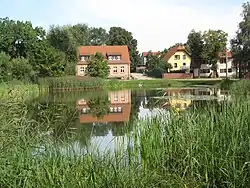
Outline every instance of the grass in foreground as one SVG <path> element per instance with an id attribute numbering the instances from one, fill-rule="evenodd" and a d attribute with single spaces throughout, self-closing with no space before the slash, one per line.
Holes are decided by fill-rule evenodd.
<path id="1" fill-rule="evenodd" d="M 69 155 L 63 154 L 59 144 L 52 141 L 52 137 L 43 132 L 44 126 L 51 127 L 52 135 L 58 133 L 49 117 L 44 117 L 44 123 L 35 121 L 29 116 L 27 105 L 18 102 L 10 103 L 3 103 L 0 107 L 0 130 L 0 146 L 1 150 L 0 157 L 0 187 L 51 187 L 151 187 L 229 187 L 250 187 L 250 181 L 250 118 L 249 113 L 250 105 L 249 100 L 246 96 L 230 102 L 204 106 L 198 109 L 195 107 L 182 114 L 170 114 L 171 120 L 166 115 L 144 121 L 135 122 L 133 134 L 127 136 L 134 146 L 126 148 L 120 147 L 113 156 L 108 152 L 99 155 L 88 152 L 82 155 L 73 152 Z M 61 125 L 60 131 L 69 125 L 68 121 L 61 120 L 66 115 L 70 119 L 74 112 L 66 111 L 63 106 L 61 114 L 55 114 L 57 121 L 61 121 Z M 124 142 L 123 146 L 132 144 Z"/>

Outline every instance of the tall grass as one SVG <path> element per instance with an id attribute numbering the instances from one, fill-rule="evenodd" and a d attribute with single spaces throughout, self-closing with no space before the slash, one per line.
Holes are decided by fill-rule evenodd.
<path id="1" fill-rule="evenodd" d="M 27 105 L 17 102 L 8 103 L 2 102 L 0 106 L 0 150 L 0 187 L 107 187 L 205 187 L 250 187 L 250 118 L 249 113 L 250 107 L 249 98 L 244 97 L 235 99 L 229 103 L 224 102 L 219 104 L 208 105 L 201 108 L 195 107 L 181 114 L 170 113 L 170 117 L 162 115 L 149 120 L 135 122 L 133 131 L 123 143 L 117 147 L 115 153 L 106 152 L 101 154 L 89 152 L 88 147 L 84 154 L 62 152 L 61 145 L 70 146 L 67 142 L 59 145 L 52 140 L 51 136 L 41 133 L 41 127 L 54 125 L 49 119 L 43 123 L 30 118 Z M 61 126 L 68 126 L 69 121 L 61 122 Z M 56 118 L 60 121 L 60 114 L 55 114 Z M 132 140 L 133 147 L 124 147 L 131 145 Z M 72 114 L 67 111 L 69 118 Z M 65 112 L 61 116 L 65 117 Z"/>
<path id="2" fill-rule="evenodd" d="M 230 91 L 231 89 L 234 93 L 239 94 L 249 94 L 250 92 L 250 80 L 241 80 L 237 82 L 234 82 L 230 87 Z"/>
<path id="3" fill-rule="evenodd" d="M 100 78 L 82 77 L 69 76 L 67 77 L 57 77 L 41 78 L 39 81 L 39 86 L 42 88 L 47 88 L 50 90 L 64 91 L 71 90 L 83 90 L 90 89 L 103 88 L 104 82 L 104 80 Z"/>

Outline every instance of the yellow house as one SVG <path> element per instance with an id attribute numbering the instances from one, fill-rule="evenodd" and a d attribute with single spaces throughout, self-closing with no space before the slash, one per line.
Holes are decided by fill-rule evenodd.
<path id="1" fill-rule="evenodd" d="M 186 50 L 184 46 L 178 46 L 171 48 L 165 55 L 163 59 L 167 62 L 171 64 L 173 68 L 170 70 L 174 71 L 181 70 L 185 70 L 189 71 L 190 69 L 191 62 L 191 58 L 189 54 Z"/>

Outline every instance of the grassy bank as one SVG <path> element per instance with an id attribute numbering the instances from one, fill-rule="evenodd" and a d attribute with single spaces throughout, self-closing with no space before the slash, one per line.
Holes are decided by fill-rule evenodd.
<path id="1" fill-rule="evenodd" d="M 129 140 L 125 139 L 121 145 L 116 145 L 117 149 L 115 155 L 108 152 L 102 154 L 92 153 L 87 149 L 83 154 L 66 152 L 62 152 L 62 147 L 71 146 L 70 141 L 63 143 L 54 141 L 53 136 L 58 136 L 58 132 L 66 132 L 70 124 L 69 119 L 73 119 L 75 111 L 64 106 L 54 106 L 62 109 L 61 115 L 52 113 L 61 127 L 56 129 L 50 116 L 37 113 L 44 118 L 40 122 L 31 118 L 29 111 L 35 112 L 35 109 L 30 110 L 27 104 L 17 102 L 13 103 L 6 103 L 0 106 L 0 129 L 0 145 L 1 149 L 0 156 L 0 187 L 52 187 L 151 187 L 222 187 L 250 187 L 250 156 L 250 118 L 249 114 L 250 100 L 248 96 L 238 97 L 229 103 L 225 102 L 194 107 L 181 114 L 170 113 L 170 119 L 165 115 L 143 121 L 135 122 L 133 132 L 128 135 Z M 72 139 L 72 144 L 80 141 L 73 140 Z M 46 132 L 50 130 L 50 135 Z"/>
<path id="2" fill-rule="evenodd" d="M 75 77 L 60 77 L 56 78 L 48 78 L 40 79 L 39 85 L 44 88 L 48 88 L 49 90 L 58 91 L 69 91 L 76 90 L 99 89 L 122 89 L 145 88 L 157 88 L 178 87 L 191 87 L 197 85 L 215 85 L 221 83 L 222 80 L 214 79 L 199 79 L 167 80 L 162 79 L 144 80 L 120 80 L 110 79 L 106 80 L 98 78 Z"/>
<path id="3" fill-rule="evenodd" d="M 25 84 L 20 82 L 16 83 L 17 82 L 14 82 L 10 83 L 0 83 L 0 99 L 3 100 L 20 100 L 24 101 L 28 99 L 33 98 L 38 96 L 40 91 L 38 85 L 34 84 Z"/>

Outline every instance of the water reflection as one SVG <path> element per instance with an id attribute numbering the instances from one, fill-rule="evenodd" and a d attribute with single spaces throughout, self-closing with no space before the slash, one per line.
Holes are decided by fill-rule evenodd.
<path id="1" fill-rule="evenodd" d="M 113 91 L 109 92 L 107 97 L 105 96 L 99 96 L 96 98 L 87 99 L 83 98 L 77 101 L 77 108 L 79 111 L 79 117 L 80 123 L 102 123 L 123 122 L 128 122 L 129 120 L 131 108 L 131 91 L 129 90 L 124 90 L 122 91 Z"/>
<path id="2" fill-rule="evenodd" d="M 61 139 L 61 143 L 68 143 L 63 146 L 63 151 L 85 152 L 85 148 L 96 148 L 96 145 L 102 151 L 107 149 L 114 150 L 117 148 L 117 142 L 127 143 L 127 135 L 132 133 L 134 126 L 142 126 L 135 121 L 139 119 L 144 119 L 148 117 L 152 117 L 158 115 L 162 112 L 166 113 L 170 110 L 175 109 L 183 111 L 195 106 L 196 107 L 204 108 L 204 104 L 224 101 L 225 99 L 230 100 L 230 96 L 228 92 L 214 88 L 180 88 L 176 89 L 141 90 L 102 91 L 96 91 L 69 93 L 59 93 L 48 96 L 38 103 L 37 106 L 33 104 L 32 112 L 37 122 L 42 122 L 42 129 L 50 133 L 57 141 Z M 127 145 L 123 147 L 128 147 Z"/>

